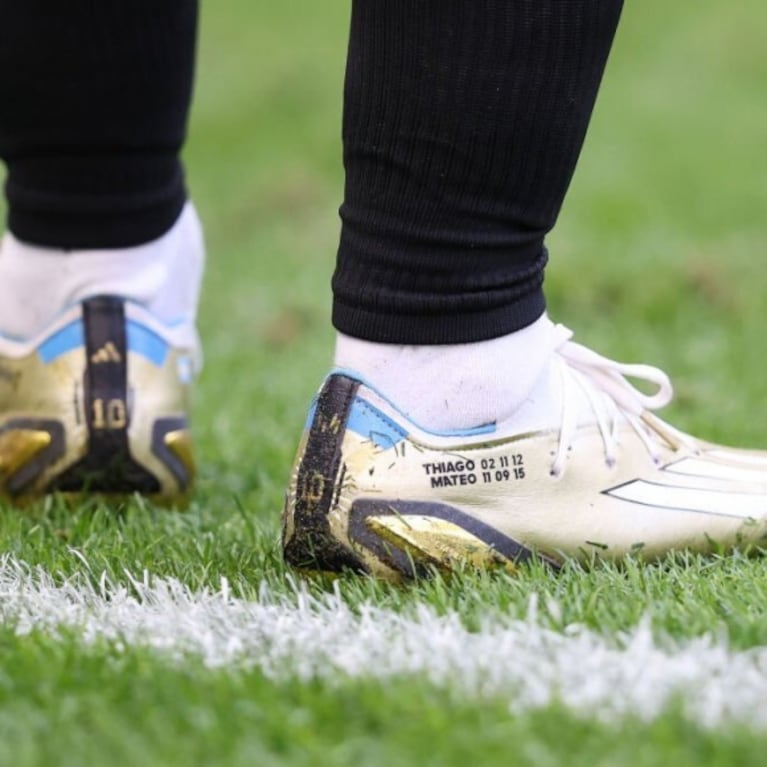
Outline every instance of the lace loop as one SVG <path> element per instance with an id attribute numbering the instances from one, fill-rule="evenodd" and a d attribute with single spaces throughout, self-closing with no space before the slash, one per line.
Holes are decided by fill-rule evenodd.
<path id="1" fill-rule="evenodd" d="M 620 363 L 605 357 L 571 340 L 573 332 L 559 324 L 555 329 L 555 337 L 558 342 L 555 353 L 560 361 L 563 389 L 562 416 L 558 447 L 551 469 L 552 475 L 559 476 L 564 468 L 567 454 L 577 427 L 577 406 L 574 400 L 574 385 L 580 390 L 593 413 L 604 445 L 606 463 L 611 466 L 616 462 L 618 440 L 617 434 L 619 422 L 623 419 L 630 424 L 656 463 L 660 460 L 657 437 L 641 418 L 646 412 L 662 408 L 670 402 L 673 396 L 673 389 L 669 378 L 661 369 L 649 365 Z M 657 391 L 647 395 L 629 382 L 627 378 L 643 380 L 655 386 Z"/>

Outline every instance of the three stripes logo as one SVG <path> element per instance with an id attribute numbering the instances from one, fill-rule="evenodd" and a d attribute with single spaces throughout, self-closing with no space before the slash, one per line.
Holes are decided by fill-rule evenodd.
<path id="1" fill-rule="evenodd" d="M 91 355 L 91 362 L 96 365 L 110 363 L 120 363 L 122 360 L 122 356 L 112 341 L 108 341 Z"/>
<path id="2" fill-rule="evenodd" d="M 739 465 L 717 460 L 717 454 L 715 450 L 706 456 L 690 457 L 668 465 L 659 471 L 656 480 L 636 479 L 606 490 L 605 494 L 635 505 L 685 512 L 740 518 L 762 518 L 767 508 L 767 494 L 758 482 L 763 463 L 753 458 L 754 466 L 748 466 L 748 457 L 741 457 Z"/>

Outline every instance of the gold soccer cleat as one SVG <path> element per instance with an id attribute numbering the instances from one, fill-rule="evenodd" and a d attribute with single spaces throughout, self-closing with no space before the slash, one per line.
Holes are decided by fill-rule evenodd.
<path id="1" fill-rule="evenodd" d="M 0 498 L 21 503 L 50 492 L 113 494 L 141 493 L 164 503 L 180 501 L 189 488 L 195 473 L 187 416 L 189 387 L 196 366 L 197 343 L 194 331 L 187 327 L 166 328 L 139 306 L 112 295 L 91 298 L 62 315 L 42 336 L 27 344 L 0 338 Z"/>
<path id="2" fill-rule="evenodd" d="M 289 486 L 283 518 L 283 547 L 286 560 L 294 566 L 333 571 L 349 568 L 382 577 L 414 576 L 429 569 L 462 566 L 515 568 L 518 563 L 537 556 L 555 567 L 567 557 L 620 559 L 629 553 L 652 559 L 674 550 L 703 550 L 764 542 L 767 524 L 767 453 L 736 450 L 709 444 L 679 432 L 650 413 L 670 401 L 671 386 L 663 371 L 643 365 L 621 365 L 570 341 L 570 332 L 560 327 L 561 340 L 546 376 L 557 412 L 542 415 L 530 404 L 521 406 L 512 425 L 486 425 L 458 434 L 434 434 L 407 420 L 391 402 L 349 372 L 334 372 L 325 382 L 310 413 Z M 659 388 L 654 396 L 643 395 L 624 376 L 647 379 Z"/>

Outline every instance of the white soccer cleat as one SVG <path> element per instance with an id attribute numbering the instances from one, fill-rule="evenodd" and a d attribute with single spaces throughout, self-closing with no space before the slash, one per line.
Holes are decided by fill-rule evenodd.
<path id="1" fill-rule="evenodd" d="M 434 434 L 407 420 L 388 399 L 347 371 L 335 371 L 325 381 L 311 410 L 292 475 L 283 516 L 283 545 L 286 561 L 295 566 L 332 571 L 349 568 L 383 577 L 413 576 L 436 566 L 514 567 L 518 563 L 537 556 L 555 566 L 568 557 L 618 559 L 632 553 L 650 559 L 677 550 L 701 551 L 762 543 L 767 531 L 767 453 L 723 448 L 683 434 L 651 413 L 669 402 L 672 388 L 664 372 L 646 365 L 623 365 L 607 359 L 570 340 L 571 332 L 559 327 L 559 343 L 539 389 L 547 394 L 524 402 L 509 423 L 483 425 L 462 433 Z M 658 387 L 653 397 L 640 393 L 625 377 L 645 379 Z"/>

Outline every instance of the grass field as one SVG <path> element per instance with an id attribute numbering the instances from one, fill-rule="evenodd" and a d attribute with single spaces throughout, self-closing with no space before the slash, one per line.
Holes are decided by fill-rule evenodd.
<path id="1" fill-rule="evenodd" d="M 277 538 L 282 495 L 307 405 L 331 358 L 330 290 L 342 180 L 339 131 L 348 4 L 291 0 L 220 0 L 204 4 L 198 87 L 187 157 L 191 187 L 208 232 L 209 266 L 201 316 L 207 366 L 197 389 L 194 416 L 202 470 L 196 496 L 186 514 L 168 513 L 137 500 L 115 510 L 94 503 L 73 510 L 51 500 L 23 514 L 7 508 L 0 513 L 0 765 L 464 765 L 762 765 L 767 742 L 767 572 L 762 558 L 683 557 L 652 565 L 567 567 L 559 577 L 533 566 L 516 576 L 465 573 L 399 587 L 354 578 L 302 584 L 281 564 Z M 767 11 L 762 1 L 681 3 L 645 0 L 627 6 L 585 151 L 558 228 L 548 242 L 553 256 L 547 282 L 552 317 L 576 329 L 578 339 L 617 359 L 651 361 L 671 373 L 678 394 L 668 418 L 687 430 L 728 443 L 767 447 L 764 344 L 767 165 L 764 138 L 767 121 Z"/>

